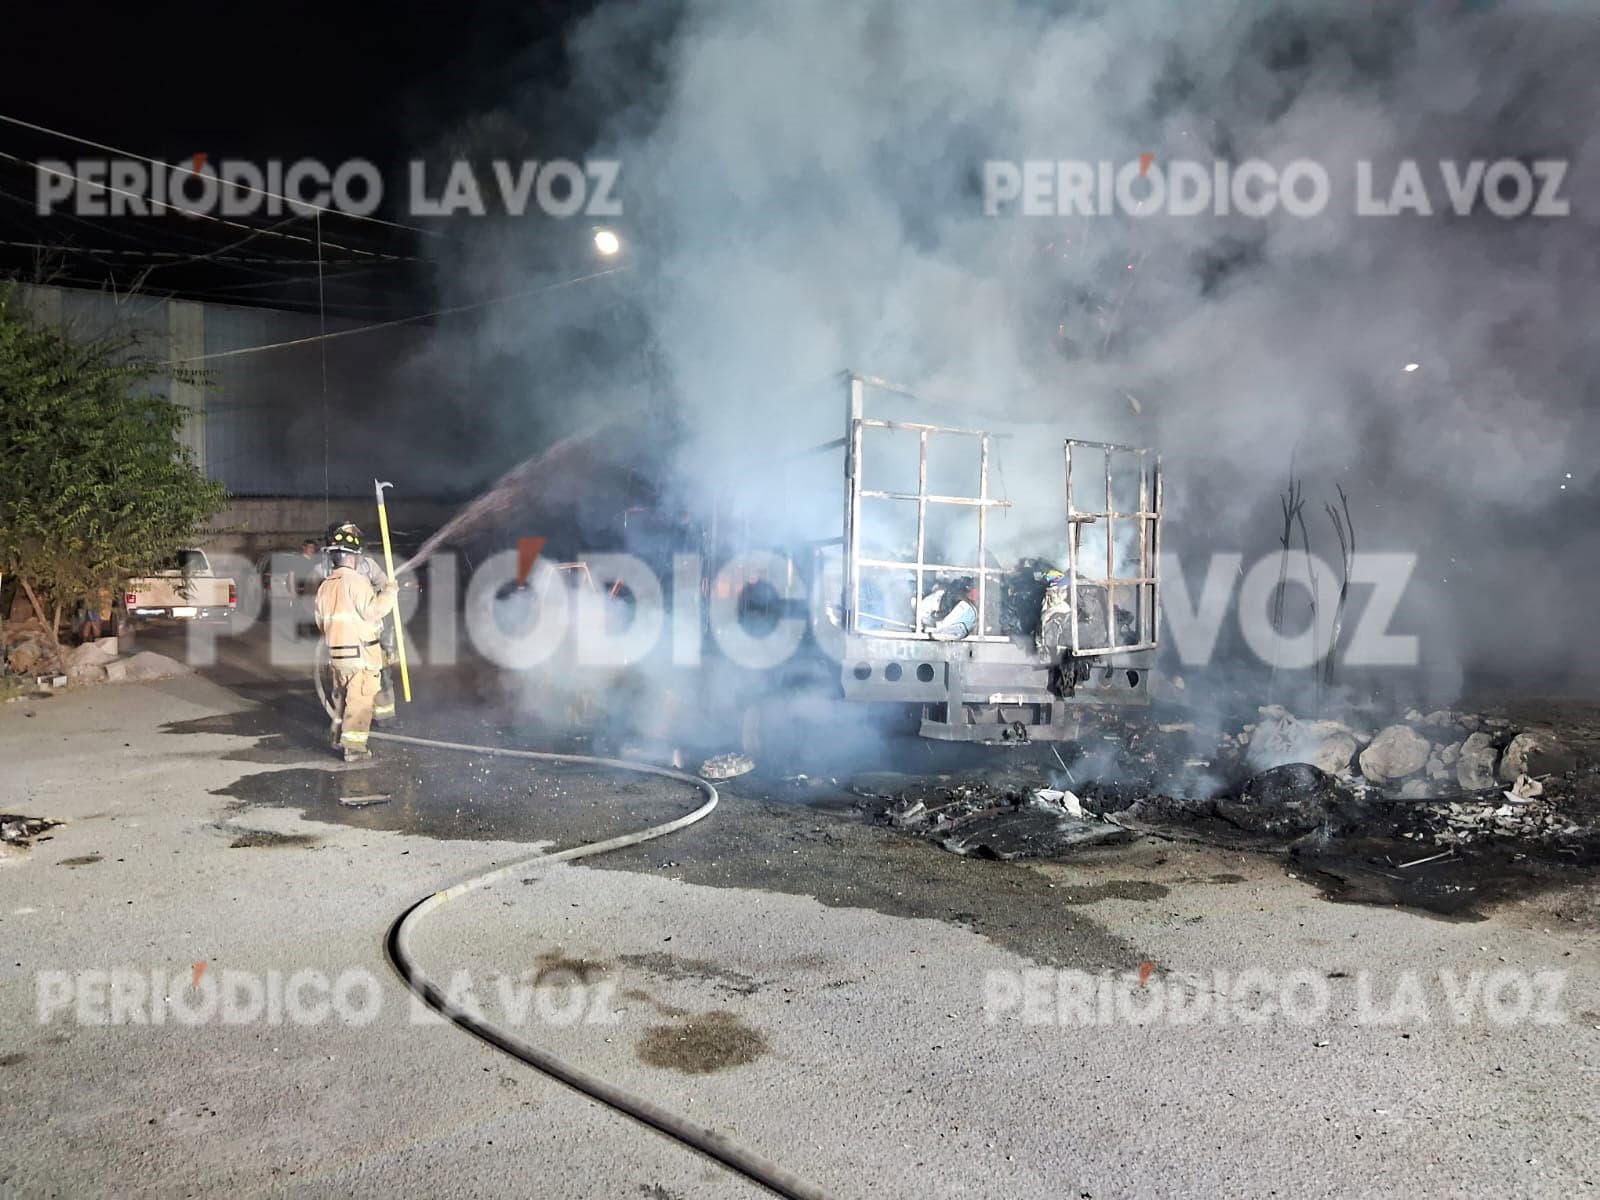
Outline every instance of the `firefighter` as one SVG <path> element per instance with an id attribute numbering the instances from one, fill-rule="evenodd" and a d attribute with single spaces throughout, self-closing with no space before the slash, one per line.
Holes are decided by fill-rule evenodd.
<path id="1" fill-rule="evenodd" d="M 326 548 L 333 570 L 317 589 L 315 607 L 317 624 L 327 643 L 336 681 L 334 744 L 348 762 L 369 757 L 368 735 L 380 689 L 384 657 L 379 641 L 383 619 L 394 608 L 398 590 L 395 581 L 385 579 L 378 590 L 360 568 L 361 542 L 359 531 L 353 525 L 334 525 L 328 533 Z"/>
<path id="2" fill-rule="evenodd" d="M 373 708 L 373 719 L 380 721 L 390 720 L 395 714 L 395 703 L 389 668 L 396 655 L 393 621 L 384 621 L 378 635 L 383 662 L 380 672 L 380 686 Z M 358 550 L 356 568 L 368 581 L 375 591 L 381 591 L 389 582 L 385 573 L 372 556 L 359 552 L 364 543 L 362 532 L 354 523 L 345 522 L 331 528 L 328 539 L 331 545 L 335 534 L 344 534 L 344 544 L 354 543 Z"/>

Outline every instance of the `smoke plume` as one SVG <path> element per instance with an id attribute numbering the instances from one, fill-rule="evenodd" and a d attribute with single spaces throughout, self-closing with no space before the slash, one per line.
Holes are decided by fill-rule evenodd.
<path id="1" fill-rule="evenodd" d="M 1585 402 L 1597 373 L 1585 302 L 1595 294 L 1600 137 L 1587 128 L 1600 105 L 1600 30 L 1579 4 L 1235 2 L 991 0 L 683 0 L 682 4 L 604 3 L 574 32 L 562 111 L 585 111 L 600 130 L 589 153 L 622 162 L 628 270 L 559 320 L 532 329 L 512 310 L 483 335 L 494 348 L 537 343 L 539 377 L 562 385 L 528 389 L 530 407 L 607 405 L 648 390 L 671 416 L 676 487 L 691 500 L 744 455 L 777 448 L 798 431 L 842 432 L 843 392 L 818 383 L 846 366 L 895 380 L 983 421 L 997 413 L 1027 429 L 1156 445 L 1167 459 L 1168 548 L 1199 572 L 1212 550 L 1273 551 L 1279 495 L 1291 470 L 1306 484 L 1316 549 L 1337 558 L 1321 505 L 1345 487 L 1363 548 L 1416 552 L 1420 562 L 1396 625 L 1423 638 L 1424 669 L 1447 681 L 1477 670 L 1534 667 L 1541 687 L 1592 681 L 1596 664 L 1571 658 L 1581 596 L 1595 581 L 1586 522 L 1593 503 L 1595 418 Z M 1125 163 L 1147 153 L 1154 163 L 1314 159 L 1328 170 L 1332 192 L 1318 215 L 985 215 L 982 164 L 1034 160 Z M 1568 159 L 1564 218 L 1450 213 L 1439 162 Z M 1361 215 L 1356 211 L 1357 163 L 1367 163 L 1382 196 L 1402 159 L 1420 162 L 1435 214 Z M 529 286 L 515 226 L 480 231 L 467 296 Z M 1031 467 L 1006 472 L 1015 509 L 1060 514 L 1059 472 Z M 507 111 L 535 113 L 547 96 L 533 80 Z"/>

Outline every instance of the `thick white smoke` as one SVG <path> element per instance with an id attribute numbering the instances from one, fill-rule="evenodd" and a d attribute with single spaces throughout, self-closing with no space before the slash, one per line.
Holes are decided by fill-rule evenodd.
<path id="1" fill-rule="evenodd" d="M 1261 553 L 1275 545 L 1278 495 L 1292 464 L 1308 488 L 1307 517 L 1321 552 L 1335 554 L 1321 503 L 1346 487 L 1364 548 L 1416 551 L 1424 561 L 1404 612 L 1437 665 L 1563 660 L 1578 606 L 1564 600 L 1595 572 L 1568 559 L 1569 583 L 1530 587 L 1504 546 L 1558 548 L 1593 484 L 1595 350 L 1584 320 L 1600 266 L 1593 253 L 1600 140 L 1586 128 L 1600 105 L 1600 29 L 1582 6 L 1542 3 L 1230 2 L 990 0 L 687 0 L 680 6 L 604 4 L 573 35 L 572 87 L 607 115 L 593 154 L 621 160 L 631 266 L 628 300 L 646 314 L 658 377 L 682 422 L 677 472 L 691 494 L 731 455 L 781 445 L 786 428 L 814 425 L 819 399 L 798 386 L 849 365 L 982 411 L 1000 411 L 1080 436 L 1146 440 L 1168 456 L 1171 548 L 1194 560 L 1213 549 Z M 1315 159 L 1329 170 L 1333 192 L 1317 217 L 985 217 L 980 181 L 985 160 L 1130 160 L 1146 153 L 1157 162 Z M 1356 163 L 1367 160 L 1384 189 L 1401 158 L 1419 159 L 1438 210 L 1445 210 L 1439 160 L 1569 158 L 1567 218 L 1363 216 L 1355 212 Z M 1059 510 L 1059 479 L 1009 479 L 1013 499 Z M 508 258 L 499 229 L 483 260 Z M 485 271 L 484 291 L 509 282 Z"/>

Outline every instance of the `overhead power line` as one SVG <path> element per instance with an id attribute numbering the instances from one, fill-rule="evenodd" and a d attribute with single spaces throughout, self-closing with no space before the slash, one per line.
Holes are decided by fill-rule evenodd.
<path id="1" fill-rule="evenodd" d="M 331 340 L 419 322 L 439 317 L 473 311 L 570 287 L 586 282 L 628 271 L 629 267 L 613 267 L 605 270 L 486 300 L 358 327 L 300 338 L 173 360 L 176 365 L 204 362 Z"/>
<path id="2" fill-rule="evenodd" d="M 188 217 L 211 221 L 255 235 L 275 237 L 317 247 L 315 239 L 252 226 L 225 218 L 178 207 L 150 197 L 96 181 L 86 180 L 72 173 L 49 167 L 25 158 L 0 151 L 0 158 L 21 164 L 60 178 L 71 179 L 82 185 L 125 196 Z M 390 261 L 419 261 L 409 257 L 375 252 L 324 241 L 323 245 L 351 254 Z"/>
<path id="3" fill-rule="evenodd" d="M 182 294 L 203 300 L 215 292 L 292 287 L 315 280 L 274 268 L 316 267 L 318 259 L 227 254 L 253 240 L 254 234 L 220 245 L 164 228 L 150 229 L 137 222 L 108 220 L 90 221 L 66 211 L 52 215 L 105 236 L 136 243 L 134 247 L 114 248 L 68 241 L 36 241 L 26 235 L 35 231 L 28 228 L 22 237 L 0 241 L 0 247 L 30 251 L 38 255 L 91 260 L 110 271 L 126 268 L 143 272 L 135 286 L 145 291 L 150 272 L 202 262 L 263 277 L 259 282 L 198 289 L 186 285 Z M 380 260 L 339 258 L 324 261 L 338 272 L 329 279 L 344 280 L 409 264 Z M 155 233 L 165 240 L 212 246 L 201 252 L 164 248 L 144 235 Z M 32 210 L 36 202 L 0 187 L 0 198 Z M 138 236 L 128 231 L 132 228 L 144 229 Z M 347 310 L 352 306 L 343 300 L 339 308 Z"/>
<path id="4" fill-rule="evenodd" d="M 363 222 L 431 237 L 444 236 L 438 232 L 370 216 L 349 213 L 342 210 L 315 205 L 241 183 L 219 178 L 219 183 L 243 192 L 283 201 L 320 213 L 329 213 L 346 219 Z M 172 165 L 162 161 L 5 115 L 0 113 L 0 121 L 8 124 L 72 142 L 115 155 L 170 169 Z"/>
<path id="5" fill-rule="evenodd" d="M 130 228 L 139 226 L 138 222 L 87 219 L 68 212 L 60 212 L 51 214 L 51 220 L 64 220 L 93 231 L 98 235 L 112 237 L 144 247 L 152 246 L 150 234 L 155 233 L 168 242 L 174 241 L 214 248 L 215 244 L 206 240 L 166 228 L 155 229 L 147 227 L 140 233 L 130 232 Z M 35 198 L 18 195 L 5 188 L 0 188 L 0 197 L 30 210 L 33 226 L 41 225 L 44 219 L 37 216 Z M 11 223 L 22 225 L 24 221 L 14 216 Z"/>
<path id="6" fill-rule="evenodd" d="M 66 254 L 98 255 L 173 260 L 159 264 L 164 266 L 179 265 L 189 262 L 209 262 L 277 266 L 316 265 L 316 258 L 292 259 L 257 256 L 243 256 L 215 254 L 188 254 L 183 252 L 134 249 L 116 249 L 80 246 L 70 243 L 44 243 L 0 239 L 0 245 L 16 248 L 56 251 Z M 371 264 L 361 259 L 329 259 L 324 266 L 359 266 L 370 269 Z"/>

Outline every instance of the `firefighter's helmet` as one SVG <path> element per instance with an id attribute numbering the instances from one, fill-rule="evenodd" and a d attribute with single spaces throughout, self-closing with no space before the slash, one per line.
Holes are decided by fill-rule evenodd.
<path id="1" fill-rule="evenodd" d="M 364 546 L 360 529 L 354 523 L 344 522 L 330 526 L 326 536 L 325 549 L 329 552 L 345 552 L 358 555 Z"/>

